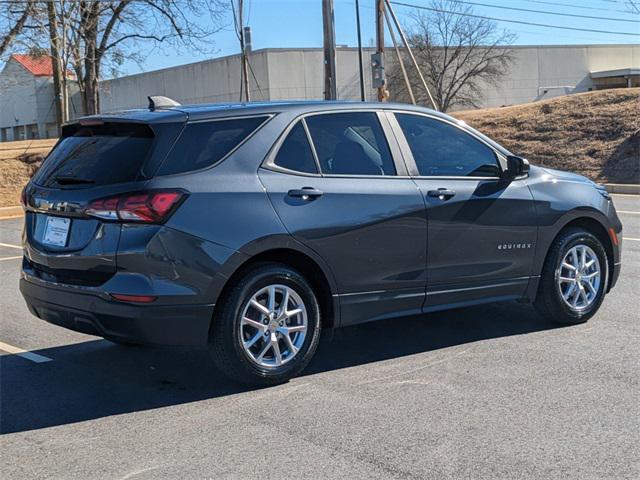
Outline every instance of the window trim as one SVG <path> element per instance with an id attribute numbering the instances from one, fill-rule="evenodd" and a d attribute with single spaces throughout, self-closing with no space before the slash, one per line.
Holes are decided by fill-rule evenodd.
<path id="1" fill-rule="evenodd" d="M 309 177 L 320 177 L 321 170 L 318 161 L 314 146 L 311 139 L 307 126 L 303 119 L 298 117 L 294 121 L 290 122 L 280 135 L 269 151 L 265 159 L 258 168 L 265 168 L 283 173 L 292 174 Z M 299 171 L 286 168 L 276 164 L 275 161 L 279 153 L 282 146 L 289 136 L 292 131 L 298 124 L 302 125 L 305 134 L 313 157 L 317 172 L 315 173 Z M 269 166 L 266 162 L 270 162 Z"/>
<path id="2" fill-rule="evenodd" d="M 211 118 L 185 122 L 180 132 L 167 152 L 165 157 L 156 169 L 152 178 L 168 178 L 196 173 L 200 173 L 215 167 L 223 162 L 231 156 L 247 142 L 270 121 L 277 114 L 273 113 L 264 113 L 262 114 L 243 115 L 215 118 Z M 197 169 L 161 175 L 158 173 L 165 163 L 188 126 L 194 124 L 212 123 L 231 120 L 240 120 L 248 118 L 255 118 L 257 117 L 265 117 L 265 120 L 255 129 L 232 149 L 217 161 L 204 167 Z"/>
<path id="3" fill-rule="evenodd" d="M 325 110 L 309 112 L 296 116 L 287 126 L 276 141 L 262 163 L 261 168 L 278 172 L 305 177 L 338 178 L 362 178 L 366 179 L 395 178 L 411 178 L 408 170 L 403 160 L 402 152 L 394 131 L 386 115 L 385 110 L 374 108 L 358 108 L 352 109 Z M 372 113 L 376 115 L 389 149 L 396 172 L 394 175 L 336 174 L 326 174 L 322 172 L 314 143 L 306 123 L 306 117 L 337 113 Z M 299 120 L 303 123 L 316 163 L 318 173 L 312 174 L 288 169 L 275 164 L 275 159 L 283 143 Z"/>
<path id="4" fill-rule="evenodd" d="M 468 180 L 474 181 L 483 180 L 489 180 L 498 181 L 504 178 L 501 176 L 454 176 L 420 175 L 418 167 L 405 135 L 396 117 L 396 114 L 405 114 L 425 117 L 454 127 L 475 139 L 485 146 L 495 154 L 497 164 L 503 173 L 506 169 L 506 159 L 502 153 L 498 151 L 481 138 L 473 133 L 466 130 L 456 122 L 427 113 L 395 109 L 391 109 L 386 111 L 389 115 L 389 121 L 397 137 L 398 142 L 402 151 L 404 160 L 407 164 L 407 169 L 411 178 L 420 179 Z"/>
<path id="5" fill-rule="evenodd" d="M 321 166 L 319 162 L 317 151 L 309 130 L 308 126 L 306 122 L 306 118 L 300 119 L 300 124 L 302 125 L 306 135 L 307 140 L 313 156 L 316 167 L 316 171 L 318 175 L 322 175 L 322 170 Z"/>
<path id="6" fill-rule="evenodd" d="M 320 170 L 315 151 L 315 149 L 310 139 L 309 133 L 303 121 L 303 116 L 298 116 L 293 119 L 282 131 L 277 139 L 274 143 L 259 168 L 264 168 L 273 171 L 306 177 L 321 177 Z M 317 173 L 301 172 L 302 171 L 292 170 L 275 164 L 275 160 L 283 144 L 293 129 L 299 122 L 302 123 L 316 164 Z"/>

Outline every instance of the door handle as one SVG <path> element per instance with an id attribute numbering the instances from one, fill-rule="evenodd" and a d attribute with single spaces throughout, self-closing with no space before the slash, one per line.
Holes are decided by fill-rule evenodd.
<path id="1" fill-rule="evenodd" d="M 436 190 L 429 190 L 427 193 L 428 196 L 431 197 L 439 198 L 441 200 L 447 200 L 455 196 L 456 192 L 453 190 L 445 188 L 439 188 Z"/>
<path id="2" fill-rule="evenodd" d="M 304 187 L 301 189 L 293 189 L 288 191 L 288 195 L 291 197 L 295 197 L 300 198 L 303 200 L 312 200 L 319 197 L 323 195 L 323 192 L 313 187 Z"/>

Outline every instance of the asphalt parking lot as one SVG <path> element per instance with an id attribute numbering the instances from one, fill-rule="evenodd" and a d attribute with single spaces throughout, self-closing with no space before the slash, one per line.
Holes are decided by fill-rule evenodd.
<path id="1" fill-rule="evenodd" d="M 125 347 L 49 325 L 29 315 L 18 290 L 21 219 L 0 221 L 0 417 L 2 478 L 349 478 L 518 479 L 522 478 L 635 479 L 640 477 L 640 312 L 640 197 L 615 195 L 615 202 L 624 224 L 623 269 L 620 280 L 597 315 L 585 325 L 560 328 L 543 321 L 529 305 L 514 303 L 485 306 L 347 328 L 324 340 L 315 359 L 303 376 L 276 388 L 244 389 L 228 382 L 210 365 L 206 351 Z"/>

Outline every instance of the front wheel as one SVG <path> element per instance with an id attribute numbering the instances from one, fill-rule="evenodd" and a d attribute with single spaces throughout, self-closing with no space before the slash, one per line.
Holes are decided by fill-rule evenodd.
<path id="1" fill-rule="evenodd" d="M 282 383 L 299 374 L 310 361 L 318 345 L 320 334 L 320 311 L 316 297 L 309 283 L 300 273 L 286 266 L 277 264 L 263 264 L 248 271 L 222 300 L 214 320 L 209 348 L 212 358 L 219 369 L 230 378 L 241 383 L 260 386 Z"/>
<path id="2" fill-rule="evenodd" d="M 595 314 L 603 301 L 608 280 L 608 262 L 605 250 L 599 239 L 584 229 L 570 228 L 560 234 L 551 247 L 547 255 L 540 280 L 540 285 L 535 305 L 539 312 L 552 321 L 562 324 L 575 324 L 585 322 Z"/>

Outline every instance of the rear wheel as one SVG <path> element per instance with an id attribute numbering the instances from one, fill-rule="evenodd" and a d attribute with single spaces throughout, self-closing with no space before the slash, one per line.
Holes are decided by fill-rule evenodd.
<path id="1" fill-rule="evenodd" d="M 306 367 L 316 350 L 320 335 L 320 313 L 318 303 L 311 286 L 300 273 L 286 266 L 277 264 L 262 264 L 246 272 L 220 303 L 213 324 L 209 349 L 215 363 L 224 374 L 238 382 L 254 385 L 271 385 L 285 382 L 297 375 Z"/>
<path id="2" fill-rule="evenodd" d="M 540 281 L 540 285 L 535 305 L 539 312 L 554 322 L 564 324 L 575 324 L 585 322 L 597 312 L 604 298 L 608 277 L 608 263 L 606 253 L 600 240 L 588 231 L 576 228 L 569 228 L 560 234 L 551 247 L 547 255 Z"/>

